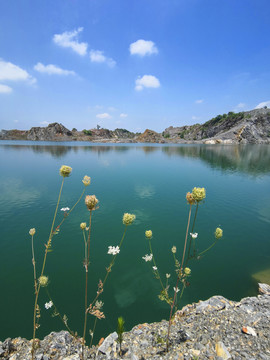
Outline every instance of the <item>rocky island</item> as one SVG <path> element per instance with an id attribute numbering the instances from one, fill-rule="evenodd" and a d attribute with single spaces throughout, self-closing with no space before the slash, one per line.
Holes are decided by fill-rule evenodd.
<path id="1" fill-rule="evenodd" d="M 197 124 L 178 127 L 171 126 L 165 129 L 162 133 L 158 133 L 152 130 L 147 129 L 142 133 L 134 133 L 124 129 L 119 129 L 111 130 L 99 128 L 79 131 L 74 128 L 71 131 L 61 124 L 57 123 L 50 124 L 46 127 L 33 127 L 29 130 L 0 130 L 0 140 L 20 140 L 43 141 L 81 141 L 105 143 L 194 143 L 217 144 L 245 144 L 249 143 L 264 144 L 270 144 L 270 109 L 264 108 L 238 113 L 230 112 L 227 114 L 219 115 L 203 124 Z"/>
<path id="2" fill-rule="evenodd" d="M 220 360 L 224 359 L 241 360 L 270 360 L 270 286 L 266 284 L 259 284 L 260 295 L 256 297 L 246 297 L 239 302 L 231 301 L 221 296 L 214 296 L 207 300 L 187 305 L 177 312 L 174 318 L 171 331 L 169 352 L 166 352 L 166 339 L 168 322 L 164 320 L 158 323 L 136 325 L 132 330 L 123 334 L 122 355 L 120 357 L 116 331 L 104 339 L 100 339 L 99 344 L 85 351 L 85 359 L 108 360 L 120 359 L 133 360 L 156 360 L 160 359 L 173 360 L 193 360 L 204 359 Z M 53 332 L 39 342 L 39 347 L 36 351 L 35 359 L 42 360 L 81 360 L 81 344 L 79 339 L 73 337 L 66 331 Z M 21 338 L 12 339 L 8 338 L 4 342 L 0 342 L 0 359 L 23 360 L 31 359 L 31 341 Z"/>

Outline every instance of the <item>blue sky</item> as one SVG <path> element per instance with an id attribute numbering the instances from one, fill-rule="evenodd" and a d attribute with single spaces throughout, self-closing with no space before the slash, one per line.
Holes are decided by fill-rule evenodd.
<path id="1" fill-rule="evenodd" d="M 45 126 L 49 123 L 60 122 L 68 128 L 89 129 L 99 125 L 108 129 L 125 128 L 131 131 L 143 131 L 147 128 L 160 132 L 170 125 L 177 126 L 204 122 L 217 115 L 230 111 L 243 111 L 266 105 L 270 107 L 270 0 L 74 0 L 0 0 L 0 129 L 28 129 L 34 126 Z"/>

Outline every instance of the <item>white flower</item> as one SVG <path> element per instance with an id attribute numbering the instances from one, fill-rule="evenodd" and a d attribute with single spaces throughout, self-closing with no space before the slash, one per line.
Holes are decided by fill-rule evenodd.
<path id="1" fill-rule="evenodd" d="M 60 208 L 62 209 L 60 210 L 65 212 L 70 210 L 70 208 L 68 207 L 64 207 L 66 208 Z"/>
<path id="2" fill-rule="evenodd" d="M 177 286 L 177 288 L 173 287 L 174 290 L 177 294 L 180 290 L 178 288 Z"/>
<path id="3" fill-rule="evenodd" d="M 50 302 L 45 303 L 45 308 L 48 309 L 52 307 L 53 306 L 53 302 L 52 301 L 48 301 Z"/>
<path id="4" fill-rule="evenodd" d="M 152 260 L 153 256 L 153 254 L 149 254 L 149 256 L 147 253 L 146 255 L 141 258 L 143 259 L 147 262 Z"/>
<path id="5" fill-rule="evenodd" d="M 190 233 L 191 237 L 194 239 L 196 239 L 198 235 L 198 233 Z"/>
<path id="6" fill-rule="evenodd" d="M 169 279 L 171 275 L 171 274 L 166 273 L 166 278 Z"/>
<path id="7" fill-rule="evenodd" d="M 156 271 L 157 269 L 157 267 L 155 266 L 153 266 L 153 270 Z"/>
<path id="8" fill-rule="evenodd" d="M 115 246 L 109 246 L 108 249 L 108 254 L 116 255 L 117 254 L 121 251 L 120 250 L 119 246 L 113 247 Z"/>

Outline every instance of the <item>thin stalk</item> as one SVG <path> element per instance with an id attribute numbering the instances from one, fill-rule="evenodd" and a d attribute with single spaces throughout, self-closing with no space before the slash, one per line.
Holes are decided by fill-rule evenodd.
<path id="1" fill-rule="evenodd" d="M 93 341 L 94 334 L 97 322 L 97 317 L 95 317 L 95 319 L 93 329 L 91 338 L 90 347 L 91 348 Z"/>
<path id="2" fill-rule="evenodd" d="M 85 267 L 86 272 L 85 281 L 85 315 L 84 322 L 83 341 L 83 347 L 84 349 L 86 331 L 87 323 L 87 311 L 88 305 L 87 307 L 88 297 L 88 270 L 90 254 L 90 242 L 91 230 L 92 214 L 92 210 L 90 210 L 89 223 L 89 230 L 87 244 L 87 248 L 88 252 Z"/>
<path id="3" fill-rule="evenodd" d="M 32 247 L 32 259 L 34 274 L 34 280 L 35 294 L 37 294 L 37 281 L 36 274 L 35 259 L 34 251 L 33 238 L 34 237 L 32 234 L 32 239 L 31 243 Z"/>
<path id="4" fill-rule="evenodd" d="M 64 176 L 63 178 L 60 189 L 56 207 L 52 224 L 50 233 L 45 252 L 44 257 L 41 274 L 40 276 L 43 276 L 44 271 L 46 262 L 47 255 L 52 236 L 55 221 L 57 212 L 58 210 L 60 200 L 64 182 Z M 37 305 L 40 288 L 41 287 L 39 283 L 35 298 L 34 308 L 33 325 L 33 335 L 32 352 L 32 360 L 34 360 L 34 350 L 35 344 L 36 324 L 36 315 Z"/>
<path id="5" fill-rule="evenodd" d="M 186 235 L 185 240 L 183 253 L 181 265 L 177 278 L 175 289 L 173 302 L 171 306 L 170 313 L 168 328 L 167 339 L 167 351 L 168 353 L 169 344 L 169 340 L 170 332 L 172 317 L 173 308 L 174 308 L 177 295 L 178 284 L 180 279 L 180 276 L 182 276 L 182 272 L 185 256 L 186 247 L 189 229 L 191 215 L 192 205 L 190 205 L 189 213 L 188 218 L 187 226 L 186 231 Z M 194 227 L 194 222 L 193 225 Z M 184 285 L 183 286 L 184 288 Z"/>
<path id="6" fill-rule="evenodd" d="M 102 289 L 104 289 L 104 286 L 106 282 L 110 272 L 111 272 L 112 266 L 114 265 L 116 258 L 118 254 L 114 255 L 112 260 L 107 269 L 107 272 L 102 283 Z M 125 237 L 127 229 L 127 225 L 126 224 L 125 229 L 122 238 L 118 246 L 120 250 Z M 88 308 L 95 303 L 101 294 L 103 292 L 99 292 L 99 290 L 96 296 L 92 302 L 89 306 Z M 91 344 L 92 344 L 94 335 L 94 333 L 96 325 L 95 326 L 93 330 L 93 335 L 91 340 Z"/>
<path id="7" fill-rule="evenodd" d="M 187 257 L 185 262 L 184 267 L 186 267 L 190 257 L 190 253 L 191 247 L 192 238 L 190 235 L 189 247 Z M 196 221 L 198 210 L 199 203 L 197 203 L 196 207 L 195 216 L 194 216 L 192 228 L 191 233 L 193 233 Z"/>
<path id="8" fill-rule="evenodd" d="M 217 243 L 218 239 L 212 244 L 212 245 L 205 250 L 198 254 L 198 256 L 200 256 L 205 253 L 209 250 Z"/>
<path id="9" fill-rule="evenodd" d="M 57 315 L 63 323 L 68 331 L 72 336 L 75 336 L 73 331 L 72 331 L 64 320 L 57 308 L 53 300 L 52 299 L 48 289 L 48 287 L 45 288 L 48 298 L 49 298 L 49 299 L 53 304 L 54 310 Z"/>
<path id="10" fill-rule="evenodd" d="M 152 249 L 151 243 L 151 239 L 149 239 L 149 245 L 150 253 L 154 256 L 152 257 L 154 265 L 157 269 L 158 269 L 155 261 L 154 255 Z M 156 270 L 161 286 L 163 291 L 165 291 L 165 289 L 163 283 L 159 274 L 159 272 L 160 271 Z"/>

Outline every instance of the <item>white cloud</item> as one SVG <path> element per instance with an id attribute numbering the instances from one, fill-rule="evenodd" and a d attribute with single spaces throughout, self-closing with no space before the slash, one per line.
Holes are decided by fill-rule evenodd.
<path id="1" fill-rule="evenodd" d="M 121 118 L 125 118 L 129 115 L 125 113 L 121 113 L 120 116 Z"/>
<path id="2" fill-rule="evenodd" d="M 2 93 L 7 94 L 12 92 L 13 91 L 12 88 L 6 85 L 0 84 L 0 93 Z"/>
<path id="3" fill-rule="evenodd" d="M 96 117 L 100 119 L 110 119 L 111 117 L 112 116 L 107 113 L 100 113 L 102 114 L 97 114 Z"/>
<path id="4" fill-rule="evenodd" d="M 200 118 L 201 117 L 193 116 L 192 115 L 192 120 L 199 120 Z"/>
<path id="5" fill-rule="evenodd" d="M 268 101 L 262 102 L 258 104 L 255 108 L 256 109 L 262 108 L 266 106 L 269 107 L 270 107 L 270 100 Z"/>
<path id="6" fill-rule="evenodd" d="M 47 121 L 43 121 L 39 123 L 42 125 L 46 125 L 45 126 L 49 125 L 49 122 Z"/>
<path id="7" fill-rule="evenodd" d="M 143 56 L 147 55 L 156 54 L 158 53 L 158 50 L 154 42 L 150 41 L 145 41 L 147 40 L 140 39 L 133 43 L 131 43 L 129 48 L 131 56 L 132 55 L 136 55 Z"/>
<path id="8" fill-rule="evenodd" d="M 88 46 L 88 44 L 84 42 L 79 42 L 78 39 L 78 34 L 83 31 L 83 27 L 81 27 L 76 30 L 71 31 L 69 32 L 67 31 L 61 34 L 55 34 L 53 37 L 53 41 L 58 45 L 62 47 L 69 48 L 70 48 L 78 54 L 82 56 L 86 55 Z"/>
<path id="9" fill-rule="evenodd" d="M 4 60 L 0 59 L 0 80 L 17 81 L 27 81 L 33 84 L 34 83 L 36 82 L 36 78 L 35 80 L 29 73 L 18 66 L 10 62 L 5 62 Z"/>
<path id="10" fill-rule="evenodd" d="M 116 62 L 111 58 L 106 57 L 103 53 L 103 51 L 97 50 L 91 50 L 90 53 L 90 58 L 91 62 L 101 63 L 105 63 L 110 67 L 114 67 L 116 64 Z"/>
<path id="11" fill-rule="evenodd" d="M 138 77 L 136 80 L 135 85 L 136 83 L 135 90 L 140 91 L 144 89 L 142 88 L 156 88 L 160 87 L 160 83 L 158 79 L 155 76 L 151 75 L 145 75 L 142 77 Z"/>
<path id="12" fill-rule="evenodd" d="M 200 104 L 204 102 L 204 100 L 203 99 L 199 99 L 195 101 L 196 104 Z"/>
<path id="13" fill-rule="evenodd" d="M 45 73 L 51 75 L 75 75 L 75 71 L 65 70 L 53 64 L 45 65 L 39 62 L 34 67 L 35 70 L 41 73 Z"/>

